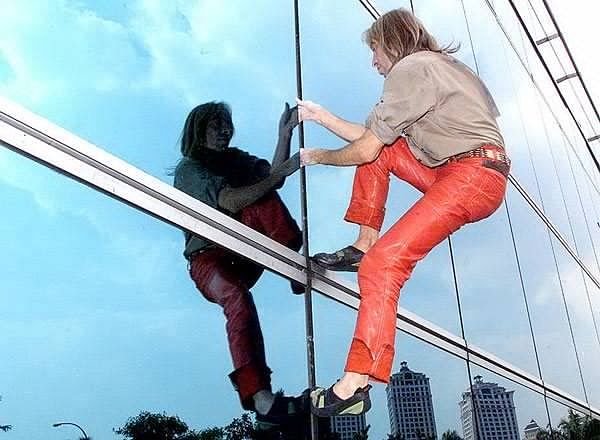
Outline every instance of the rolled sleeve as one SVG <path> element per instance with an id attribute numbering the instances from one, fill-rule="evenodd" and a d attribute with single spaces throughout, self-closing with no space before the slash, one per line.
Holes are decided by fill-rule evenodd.
<path id="1" fill-rule="evenodd" d="M 415 69 L 410 65 L 405 66 L 399 63 L 392 68 L 384 83 L 383 96 L 373 109 L 367 118 L 366 125 L 383 144 L 390 144 L 400 137 L 404 135 L 405 129 L 428 113 L 435 105 L 435 91 L 428 75 L 422 68 Z"/>

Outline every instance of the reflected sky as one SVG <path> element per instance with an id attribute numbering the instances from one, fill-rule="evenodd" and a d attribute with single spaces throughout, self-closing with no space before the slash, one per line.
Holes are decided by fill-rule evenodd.
<path id="1" fill-rule="evenodd" d="M 231 369 L 219 310 L 198 296 L 186 273 L 180 232 L 2 149 L 0 153 L 0 199 L 7 208 L 1 225 L 3 287 L 0 296 L 0 349 L 6 355 L 0 366 L 0 423 L 14 424 L 6 439 L 65 438 L 68 434 L 49 427 L 64 418 L 83 424 L 93 438 L 118 438 L 111 431 L 142 410 L 177 414 L 195 429 L 226 424 L 241 411 L 226 375 Z M 251 9 L 244 1 L 59 1 L 30 0 L 3 5 L 0 15 L 0 93 L 166 182 L 178 158 L 178 141 L 185 116 L 195 104 L 221 99 L 231 104 L 236 131 L 232 144 L 269 159 L 276 141 L 277 123 L 284 101 L 293 102 L 296 89 L 292 8 L 287 2 L 255 1 Z M 548 112 L 542 109 L 519 64 L 479 0 L 465 1 L 479 68 L 502 111 L 501 123 L 513 161 L 513 174 L 547 213 L 596 276 L 600 276 L 596 253 L 600 250 L 600 178 L 588 163 L 580 164 Z M 457 273 L 462 296 L 467 339 L 537 376 L 538 372 L 504 206 L 493 218 L 460 231 L 455 237 Z M 359 38 L 372 20 L 357 2 L 313 0 L 301 3 L 304 95 L 352 121 L 362 121 L 381 93 L 382 80 L 370 66 L 371 53 Z M 516 192 L 510 191 L 509 204 L 545 380 L 579 397 L 583 394 L 547 232 Z M 267 273 L 255 289 L 275 385 L 295 394 L 306 387 L 303 298 L 290 296 L 287 282 Z M 308 186 L 311 252 L 332 251 L 352 241 L 357 229 L 341 221 L 352 184 L 352 169 L 311 167 Z M 461 333 L 447 243 L 441 244 L 418 267 L 403 291 L 402 306 L 454 333 Z M 395 371 L 402 360 L 432 378 L 438 431 L 458 426 L 458 402 L 469 381 L 462 362 L 404 335 L 398 337 Z M 590 401 L 600 407 L 598 365 L 600 354 L 580 270 L 561 249 L 558 259 Z M 318 382 L 325 385 L 340 376 L 356 314 L 316 297 L 315 312 Z M 460 60 L 475 67 L 460 1 L 414 0 L 416 11 L 442 42 L 461 42 Z M 419 197 L 418 193 L 400 182 L 392 182 L 385 228 Z M 376 387 L 377 408 L 368 415 L 372 438 L 383 439 L 389 431 L 383 387 Z M 343 143 L 311 124 L 306 127 L 306 146 L 342 147 Z M 298 176 L 290 178 L 281 192 L 296 219 L 300 218 Z M 568 119 L 561 111 L 560 119 L 581 158 L 588 158 Z M 600 290 L 588 282 L 588 293 L 600 324 Z M 518 403 L 524 407 L 535 400 L 535 417 L 543 417 L 537 394 Z M 375 1 L 383 11 L 410 2 Z M 514 32 L 516 28 L 504 4 L 498 7 Z M 598 73 L 586 58 L 581 68 Z M 518 417 L 521 428 L 529 420 L 526 414 Z M 574 182 L 578 182 L 583 201 L 582 208 Z M 581 44 L 571 23 L 565 26 Z M 563 183 L 565 206 L 557 182 Z M 595 179 L 591 185 L 583 167 Z"/>

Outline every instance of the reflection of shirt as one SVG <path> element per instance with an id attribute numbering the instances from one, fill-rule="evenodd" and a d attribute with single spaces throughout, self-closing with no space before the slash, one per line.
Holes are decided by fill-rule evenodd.
<path id="1" fill-rule="evenodd" d="M 217 175 L 212 172 L 198 161 L 190 158 L 183 158 L 176 167 L 174 175 L 174 187 L 218 210 L 218 196 L 219 192 L 225 185 L 225 177 Z M 184 255 L 187 259 L 191 253 L 200 250 L 215 246 L 210 241 L 185 231 L 185 248 Z"/>
<path id="2" fill-rule="evenodd" d="M 365 125 L 385 144 L 390 144 L 402 136 L 406 137 L 411 151 L 420 162 L 431 167 L 442 165 L 450 156 L 469 151 L 483 145 L 505 146 L 496 121 L 498 110 L 488 90 L 478 76 L 465 65 L 451 56 L 429 51 L 422 51 L 407 56 L 394 65 L 385 79 L 382 98 L 369 115 Z"/>
<path id="3" fill-rule="evenodd" d="M 268 161 L 259 158 L 237 148 L 231 147 L 219 153 L 206 150 L 203 162 L 187 157 L 182 158 L 176 167 L 174 174 L 174 186 L 178 189 L 216 209 L 220 210 L 229 215 L 235 217 L 218 206 L 218 194 L 224 186 L 241 187 L 254 184 L 268 176 L 270 171 L 270 165 Z M 190 254 L 197 251 L 216 247 L 211 241 L 184 231 L 185 239 L 184 257 L 189 258 Z"/>

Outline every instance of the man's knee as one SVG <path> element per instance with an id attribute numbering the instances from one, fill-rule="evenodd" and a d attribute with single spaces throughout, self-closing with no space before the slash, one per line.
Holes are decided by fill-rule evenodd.
<path id="1" fill-rule="evenodd" d="M 385 246 L 380 240 L 367 252 L 361 261 L 360 267 L 358 273 L 358 279 L 362 295 L 364 290 L 367 295 L 370 290 L 384 291 L 383 290 L 391 287 L 394 294 L 399 291 L 410 275 L 417 261 L 410 257 L 407 246 Z"/>
<path id="2" fill-rule="evenodd" d="M 228 304 L 239 300 L 244 295 L 249 293 L 245 283 L 240 279 L 234 279 L 230 276 L 225 276 L 217 271 L 215 271 L 211 274 L 210 278 L 200 283 L 197 282 L 198 289 L 204 298 L 211 302 L 224 306 Z"/>
<path id="3" fill-rule="evenodd" d="M 384 270 L 387 270 L 386 265 L 387 262 L 386 253 L 379 249 L 378 249 L 377 244 L 368 250 L 361 260 L 358 272 L 358 280 L 361 291 L 361 295 L 367 294 L 371 289 L 365 289 L 364 287 L 378 284 L 383 281 Z"/>

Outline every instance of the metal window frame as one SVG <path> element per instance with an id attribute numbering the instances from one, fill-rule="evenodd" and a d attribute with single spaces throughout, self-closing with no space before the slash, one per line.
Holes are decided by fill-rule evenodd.
<path id="1" fill-rule="evenodd" d="M 179 228 L 204 237 L 234 252 L 241 254 L 272 271 L 285 277 L 306 284 L 307 270 L 304 257 L 156 178 L 5 98 L 0 97 L 0 141 L 3 146 L 160 220 Z M 445 330 L 409 311 L 399 307 L 397 313 L 396 328 L 461 359 L 467 359 L 474 364 L 548 397 L 577 411 L 588 414 L 600 419 L 600 410 L 591 406 L 558 388 L 474 345 L 466 344 L 465 340 Z M 359 303 L 359 294 L 355 284 L 342 279 L 331 272 L 316 267 L 311 272 L 313 289 L 328 297 L 357 311 Z"/>

